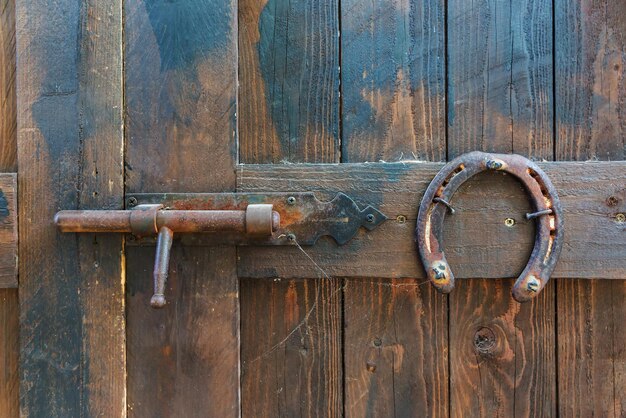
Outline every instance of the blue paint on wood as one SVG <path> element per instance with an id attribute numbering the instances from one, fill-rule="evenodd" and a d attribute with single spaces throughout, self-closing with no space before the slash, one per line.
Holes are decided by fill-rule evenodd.
<path id="1" fill-rule="evenodd" d="M 8 202 L 4 193 L 0 188 L 0 219 L 3 219 L 9 216 L 10 212 L 8 206 Z"/>
<path id="2" fill-rule="evenodd" d="M 193 67 L 196 59 L 204 57 L 214 50 L 227 47 L 228 37 L 224 35 L 230 33 L 232 24 L 230 3 L 222 0 L 145 0 L 144 3 L 160 53 L 162 71 L 177 69 L 183 69 Z"/>
<path id="3" fill-rule="evenodd" d="M 319 0 L 303 1 L 269 0 L 262 11 L 259 20 L 260 41 L 257 46 L 260 68 L 265 86 L 265 98 L 285 159 L 292 161 L 306 161 L 334 162 L 334 148 L 329 156 L 314 156 L 311 150 L 303 152 L 308 139 L 311 149 L 317 140 L 319 146 L 328 137 L 333 138 L 332 142 L 338 145 L 339 115 L 339 101 L 338 6 L 335 1 Z"/>
<path id="4" fill-rule="evenodd" d="M 442 121 L 445 92 L 444 2 L 437 0 L 421 2 L 408 2 L 406 6 L 379 0 L 365 3 L 355 0 L 347 0 L 342 3 L 342 56 L 343 128 L 342 155 L 344 162 L 371 161 L 382 159 L 412 158 L 412 152 L 417 151 L 417 157 L 440 159 L 444 130 Z M 400 119 L 414 121 L 409 131 L 393 132 L 392 137 L 387 137 L 394 122 Z M 428 139 L 433 145 L 421 143 L 426 135 L 434 137 Z M 422 122 L 425 113 L 429 118 L 426 129 Z M 413 103 L 409 106 L 398 101 L 407 99 Z M 413 134 L 416 138 L 417 144 L 409 139 Z"/>
<path id="5" fill-rule="evenodd" d="M 21 307 L 20 398 L 21 408 L 28 416 L 89 416 L 89 349 L 83 340 L 82 309 L 77 289 L 81 275 L 76 262 L 77 240 L 72 236 L 58 237 L 54 244 L 57 251 L 50 260 L 36 257 L 37 269 L 30 268 L 27 287 L 38 287 L 35 302 Z M 65 0 L 54 1 L 34 0 L 17 7 L 23 23 L 17 25 L 18 38 L 22 33 L 30 40 L 27 56 L 46 69 L 37 73 L 42 75 L 40 84 L 34 86 L 40 97 L 33 103 L 31 109 L 35 126 L 42 137 L 33 136 L 42 155 L 37 161 L 41 175 L 49 177 L 55 188 L 55 194 L 46 204 L 52 207 L 68 209 L 76 207 L 79 197 L 80 148 L 79 141 L 80 128 L 78 120 L 79 110 L 77 104 L 81 58 L 79 51 L 81 20 L 86 12 L 80 2 Z M 40 217 L 43 213 L 31 211 L 30 216 Z M 36 36 L 25 34 L 36 30 Z"/>

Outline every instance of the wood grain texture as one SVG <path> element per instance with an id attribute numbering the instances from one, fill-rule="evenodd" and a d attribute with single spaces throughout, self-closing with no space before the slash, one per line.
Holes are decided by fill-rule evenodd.
<path id="1" fill-rule="evenodd" d="M 15 0 L 1 0 L 0 5 L 0 169 L 4 172 L 17 172 L 17 138 L 16 134 L 17 116 L 15 72 L 16 71 L 15 44 Z"/>
<path id="2" fill-rule="evenodd" d="M 416 1 L 372 1 L 348 0 L 341 3 L 342 43 L 342 162 L 417 160 L 440 161 L 446 159 L 445 94 L 445 2 L 440 0 Z M 327 239 L 314 249 L 327 248 L 326 256 L 340 256 L 341 266 L 356 267 L 352 279 L 346 281 L 344 296 L 344 322 L 345 415 L 349 417 L 378 416 L 448 416 L 448 379 L 447 298 L 426 287 L 416 287 L 415 269 L 403 280 L 384 280 L 395 273 L 395 264 L 378 257 L 380 249 L 387 248 L 401 252 L 402 247 L 386 241 L 394 232 L 412 244 L 412 231 L 417 210 L 411 211 L 388 214 L 392 220 L 385 225 L 396 231 L 376 235 L 380 241 L 374 244 L 375 237 L 361 233 L 351 244 L 351 253 L 338 254 L 335 245 Z M 335 176 L 343 184 L 337 186 L 362 204 L 369 203 L 382 208 L 385 198 L 374 190 L 388 179 L 395 183 L 402 175 L 391 180 L 383 162 L 381 177 L 359 176 L 346 183 L 342 171 L 336 171 Z M 323 266 L 327 258 L 317 253 L 312 256 Z M 393 221 L 401 214 L 411 220 L 402 224 Z M 364 188 L 359 194 L 350 190 L 357 183 Z M 376 259 L 383 262 L 378 269 L 369 268 Z M 412 246 L 410 265 L 417 260 Z"/>
<path id="3" fill-rule="evenodd" d="M 17 117 L 17 97 L 15 91 L 15 1 L 4 0 L 0 4 L 0 170 L 6 172 L 17 171 L 17 137 L 16 133 Z M 0 197 L 0 210 L 4 206 L 4 215 L 0 225 L 0 288 L 17 287 L 17 184 L 14 176 L 6 176 L 2 175 L 0 179 L 0 189 L 2 193 Z"/>
<path id="4" fill-rule="evenodd" d="M 622 111 L 626 95 L 624 62 L 626 27 L 622 17 L 626 9 L 625 3 L 597 0 L 555 1 L 555 39 L 558 46 L 556 53 L 556 160 L 625 160 L 626 133 Z M 626 289 L 622 282 L 610 282 L 603 280 L 576 280 L 572 281 L 559 281 L 557 297 L 559 382 L 559 415 L 566 417 L 591 415 L 619 417 L 626 415 L 626 332 L 624 328 Z M 617 194 L 611 202 L 613 215 L 626 212 L 625 198 Z M 620 180 L 622 194 L 626 189 L 626 169 L 615 173 Z M 593 274 L 589 274 L 587 278 L 607 278 L 601 268 Z"/>
<path id="5" fill-rule="evenodd" d="M 599 280 L 575 280 L 571 281 L 557 280 L 558 319 L 557 352 L 559 363 L 559 415 L 565 417 L 589 416 L 622 417 L 626 411 L 626 396 L 624 392 L 626 385 L 626 333 L 623 329 L 623 323 L 626 316 L 626 283 L 623 279 L 619 281 Z"/>
<path id="6" fill-rule="evenodd" d="M 603 0 L 556 0 L 555 5 L 555 41 L 558 46 L 555 50 L 556 123 L 557 131 L 556 144 L 557 160 L 624 160 L 626 156 L 626 122 L 623 112 L 626 95 L 626 57 L 626 23 L 623 18 L 626 7 L 623 2 Z"/>
<path id="7" fill-rule="evenodd" d="M 2 100 L 0 106 L 0 171 L 13 172 L 17 171 L 17 134 L 16 130 L 17 118 L 17 100 L 15 86 L 16 69 L 15 46 L 15 0 L 6 0 L 0 3 L 0 92 Z M 19 316 L 18 293 L 17 289 L 0 289 L 0 370 L 0 417 L 14 417 L 19 415 Z M 12 265 L 15 271 L 9 281 L 11 286 L 17 286 L 17 261 L 15 257 L 18 249 L 14 248 Z M 18 213 L 15 206 L 13 213 Z M 15 239 L 15 248 L 18 243 Z"/>
<path id="8" fill-rule="evenodd" d="M 18 244 L 17 199 L 17 176 L 13 173 L 0 173 L 0 288 L 16 288 L 18 284 L 17 248 Z"/>
<path id="9" fill-rule="evenodd" d="M 276 163 L 280 161 L 301 162 L 336 162 L 339 154 L 339 29 L 338 0 L 243 0 L 238 2 L 240 62 L 239 68 L 240 90 L 239 97 L 240 127 L 240 161 L 244 163 Z"/>
<path id="10" fill-rule="evenodd" d="M 553 160 L 553 87 L 552 2 L 548 0 L 503 1 L 487 0 L 476 2 L 449 0 L 448 5 L 448 158 L 476 150 L 519 154 L 538 160 Z M 554 309 L 548 303 L 554 300 L 554 285 L 544 289 L 540 298 L 521 307 L 510 298 L 511 279 L 496 283 L 472 280 L 462 282 L 450 297 L 451 416 L 477 415 L 506 416 L 555 415 L 555 357 L 543 351 L 550 351 L 554 332 Z M 499 277 L 515 277 L 522 269 L 530 249 L 528 238 L 520 240 L 505 227 L 501 216 L 495 216 L 499 226 L 466 218 L 454 227 L 467 232 L 479 240 L 494 236 L 500 245 L 487 238 L 485 244 L 473 246 L 477 251 L 475 256 L 463 261 L 497 260 L 509 266 L 509 272 Z M 482 328 L 497 332 L 496 355 L 477 356 L 471 350 L 477 330 Z M 480 210 L 491 216 L 491 194 L 483 196 Z M 466 236 L 454 241 L 462 248 L 467 248 L 472 236 Z M 524 196 L 512 190 L 505 200 L 514 201 Z M 560 184 L 557 189 L 565 204 L 569 196 Z M 587 236 L 578 256 L 589 253 Z M 565 175 L 553 172 L 549 174 L 555 183 Z M 566 249 L 559 265 L 569 267 Z M 525 224 L 525 237 L 532 236 L 533 227 Z M 516 226 L 524 223 L 523 217 L 515 213 Z M 454 204 L 463 205 L 466 197 L 460 195 Z M 529 203 L 513 206 L 526 211 Z M 611 221 L 607 216 L 602 223 L 610 228 Z M 568 227 L 577 223 L 570 217 L 567 221 Z M 589 218 L 595 218 L 594 213 L 583 210 Z M 489 325 L 499 323 L 499 329 L 492 330 Z M 490 265 L 481 265 L 485 271 L 490 271 Z M 596 200 L 595 205 L 603 205 L 602 200 Z M 500 251 L 506 245 L 511 251 Z M 546 350 L 537 349 L 547 343 Z"/>
<path id="11" fill-rule="evenodd" d="M 17 247 L 18 243 L 17 234 L 17 183 L 16 174 L 1 173 L 0 178 L 0 229 L 0 361 L 2 373 L 0 373 L 0 417 L 8 417 L 17 416 L 19 407 L 19 387 L 18 360 L 19 346 L 18 342 L 19 332 L 19 317 L 18 294 L 17 289 L 5 289 L 17 287 Z M 3 140 L 7 143 L 12 140 L 16 143 L 16 136 L 14 135 Z M 4 141 L 0 138 L 0 142 Z"/>
<path id="12" fill-rule="evenodd" d="M 337 162 L 339 157 L 339 18 L 337 1 L 244 0 L 239 2 L 240 46 L 240 161 L 244 163 L 311 162 Z M 342 411 L 341 326 L 341 281 L 323 277 L 318 270 L 309 272 L 304 280 L 289 280 L 277 283 L 242 280 L 241 320 L 242 334 L 242 412 L 244 416 L 340 416 Z M 312 264 L 301 252 L 299 263 Z"/>
<path id="13" fill-rule="evenodd" d="M 234 248 L 189 248 L 173 245 L 166 295 L 169 304 L 161 310 L 154 310 L 149 303 L 153 290 L 151 276 L 154 247 L 129 248 L 127 260 L 128 290 L 128 386 L 129 392 L 128 415 L 132 417 L 210 417 L 237 416 L 238 406 L 238 346 L 232 342 L 238 332 L 236 289 L 232 282 L 235 277 Z"/>
<path id="14" fill-rule="evenodd" d="M 237 154 L 236 133 L 237 42 L 236 33 L 236 10 L 232 1 L 203 0 L 199 1 L 187 0 L 172 2 L 161 0 L 125 0 L 126 14 L 125 39 L 127 139 L 126 168 L 126 185 L 129 192 L 215 192 L 232 190 L 235 182 L 234 163 Z"/>
<path id="15" fill-rule="evenodd" d="M 235 191 L 234 165 L 236 159 L 237 39 L 236 2 L 219 0 L 191 1 L 125 0 L 126 60 L 125 64 L 126 108 L 126 192 L 162 192 Z M 167 307 L 158 313 L 149 306 L 154 258 L 154 248 L 128 248 L 127 338 L 128 342 L 128 415 L 134 417 L 197 417 L 202 416 L 239 417 L 239 304 L 235 247 L 197 248 L 182 247 L 175 244 L 172 253 Z"/>
<path id="16" fill-rule="evenodd" d="M 355 277 L 421 278 L 424 274 L 415 252 L 413 237 L 418 206 L 423 192 L 442 165 L 438 163 L 404 163 L 317 165 L 244 165 L 239 169 L 238 190 L 244 192 L 281 191 L 317 191 L 320 197 L 331 198 L 338 190 L 352 197 L 362 207 L 370 203 L 387 215 L 389 220 L 370 232 L 360 231 L 354 239 L 343 246 L 338 246 L 330 239 L 321 239 L 315 246 L 305 249 L 330 276 Z M 533 224 L 523 219 L 530 205 L 521 185 L 508 176 L 485 174 L 469 181 L 456 193 L 452 202 L 458 210 L 457 215 L 446 217 L 444 229 L 447 256 L 457 278 L 481 277 L 490 278 L 515 277 L 526 263 L 534 238 Z M 615 213 L 626 211 L 626 198 L 623 178 L 617 174 L 626 171 L 625 162 L 549 162 L 539 164 L 552 180 L 559 193 L 564 210 L 567 231 L 564 247 L 553 277 L 582 278 L 602 273 L 605 278 L 622 279 L 626 261 L 623 256 L 626 249 L 625 223 L 616 222 Z M 310 277 L 319 273 L 314 265 L 302 262 L 298 248 L 272 247 L 240 247 L 239 274 L 243 277 Z M 513 228 L 506 227 L 504 222 L 509 216 L 517 221 Z M 404 224 L 396 221 L 400 214 L 408 220 Z M 610 196 L 616 197 L 617 203 L 612 206 Z"/>
<path id="17" fill-rule="evenodd" d="M 344 295 L 345 369 L 346 392 L 345 415 L 351 417 L 405 417 L 448 416 L 448 327 L 447 296 L 438 294 L 428 281 L 410 279 L 348 279 L 346 283 Z"/>
<path id="18" fill-rule="evenodd" d="M 125 346 L 122 238 L 118 236 L 82 236 L 58 234 L 52 222 L 55 211 L 62 209 L 121 209 L 123 204 L 122 65 L 122 2 L 87 1 L 80 3 L 60 0 L 19 2 L 17 6 L 18 117 L 19 201 L 19 216 L 22 221 L 19 232 L 21 384 L 20 388 L 21 414 L 25 416 L 125 416 Z"/>
<path id="19" fill-rule="evenodd" d="M 452 158 L 466 152 L 477 150 L 504 152 L 511 152 L 540 159 L 552 160 L 553 103 L 552 48 L 552 2 L 547 0 L 531 0 L 515 1 L 485 0 L 474 2 L 459 0 L 449 0 L 448 5 L 448 157 Z"/>
<path id="20" fill-rule="evenodd" d="M 348 0 L 341 3 L 342 43 L 341 75 L 342 81 L 342 162 L 351 162 L 414 159 L 430 161 L 441 161 L 446 159 L 445 126 L 445 0 L 413 1 L 409 0 L 397 1 L 378 0 L 367 2 L 360 0 Z"/>
<path id="21" fill-rule="evenodd" d="M 450 337 L 451 412 L 454 417 L 479 416 L 555 416 L 557 407 L 556 396 L 554 314 L 554 283 L 550 282 L 533 302 L 520 304 L 511 299 L 510 293 L 512 283 L 509 279 L 492 281 L 475 279 L 458 281 L 456 289 L 450 294 Z"/>
<path id="22" fill-rule="evenodd" d="M 343 395 L 341 365 L 342 314 L 341 309 L 342 292 L 341 281 L 327 278 L 297 280 L 241 280 L 242 345 L 241 349 L 242 367 L 242 384 L 243 416 L 260 417 L 342 417 Z"/>
<path id="23" fill-rule="evenodd" d="M 19 415 L 19 316 L 18 294 L 17 289 L 0 289 L 0 416 L 5 417 L 15 417 Z"/>
<path id="24" fill-rule="evenodd" d="M 240 162 L 245 163 L 312 162 L 339 162 L 339 2 L 318 0 L 241 0 L 239 4 L 240 86 L 239 103 L 240 115 Z M 307 416 L 311 417 L 340 416 L 342 412 L 342 307 L 341 280 L 327 278 L 314 269 L 301 279 L 276 282 L 242 281 L 241 317 L 242 347 L 242 416 Z M 301 251 L 296 263 L 315 266 Z"/>

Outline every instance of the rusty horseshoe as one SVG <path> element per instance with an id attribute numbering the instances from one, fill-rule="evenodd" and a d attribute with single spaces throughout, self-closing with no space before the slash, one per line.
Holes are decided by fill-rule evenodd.
<path id="1" fill-rule="evenodd" d="M 512 292 L 513 298 L 519 302 L 528 301 L 537 295 L 545 285 L 554 269 L 563 244 L 563 219 L 562 210 L 556 190 L 547 176 L 535 163 L 519 155 L 512 155 L 471 152 L 454 159 L 443 167 L 431 182 L 424 195 L 419 208 L 416 230 L 416 241 L 420 257 L 429 279 L 439 292 L 448 293 L 454 288 L 454 277 L 442 249 L 441 236 L 446 211 L 455 211 L 449 203 L 457 189 L 466 181 L 478 173 L 489 170 L 506 172 L 512 174 L 523 183 L 534 205 L 535 212 L 526 214 L 527 219 L 537 218 L 534 246 L 529 261 L 514 285 Z"/>

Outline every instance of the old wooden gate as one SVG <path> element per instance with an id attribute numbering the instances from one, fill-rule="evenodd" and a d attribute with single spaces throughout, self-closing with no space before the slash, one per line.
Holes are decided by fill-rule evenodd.
<path id="1" fill-rule="evenodd" d="M 0 290 L 1 351 L 5 366 L 0 373 L 0 416 L 17 416 L 18 377 L 21 415 L 34 417 L 117 416 L 147 417 L 410 416 L 626 416 L 626 280 L 626 260 L 626 132 L 624 105 L 626 98 L 626 2 L 605 0 L 342 0 L 16 0 L 17 96 L 12 82 L 13 2 L 3 1 L 3 170 L 15 171 L 14 149 L 18 151 L 20 376 L 17 372 L 17 291 Z M 313 246 L 240 246 L 174 241 L 164 310 L 150 308 L 154 247 L 122 234 L 61 234 L 52 223 L 56 211 L 71 209 L 132 209 L 146 193 L 209 193 L 314 192 L 322 200 L 343 191 L 361 207 L 372 205 L 390 218 L 372 231 L 361 230 L 343 247 L 324 236 Z M 534 223 L 522 215 L 532 209 L 521 186 L 509 176 L 484 174 L 466 184 L 453 199 L 457 214 L 445 218 L 445 250 L 459 280 L 452 294 L 438 294 L 425 280 L 413 239 L 418 204 L 426 186 L 447 160 L 473 150 L 520 154 L 539 162 L 556 186 L 563 204 L 566 224 L 564 249 L 552 280 L 535 300 L 521 305 L 510 297 L 511 284 L 526 262 L 533 243 Z M 14 96 L 17 100 L 17 136 L 10 108 Z"/>

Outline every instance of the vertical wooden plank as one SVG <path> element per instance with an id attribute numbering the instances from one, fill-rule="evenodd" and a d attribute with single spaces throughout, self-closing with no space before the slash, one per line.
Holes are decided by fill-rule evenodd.
<path id="1" fill-rule="evenodd" d="M 622 114 L 623 103 L 626 99 L 625 68 L 626 38 L 626 25 L 622 17 L 626 11 L 625 3 L 600 0 L 586 0 L 568 1 L 557 0 L 555 4 L 556 84 L 556 159 L 561 160 L 623 160 L 626 156 L 626 128 Z M 559 414 L 566 417 L 573 416 L 598 415 L 610 417 L 620 417 L 626 415 L 626 332 L 623 326 L 626 302 L 626 287 L 623 282 L 596 280 L 559 280 L 557 289 Z M 624 201 L 611 201 L 609 190 L 606 202 L 616 213 L 624 208 Z M 605 220 L 619 228 L 612 217 Z"/>
<path id="2" fill-rule="evenodd" d="M 127 296 L 128 360 L 128 415 L 132 417 L 239 417 L 239 374 L 238 315 L 236 277 L 233 262 L 235 255 L 233 249 L 217 247 L 193 248 L 180 248 L 174 243 L 166 294 L 169 305 L 158 311 L 148 305 L 153 291 L 151 278 L 154 248 L 128 248 L 127 257 L 128 292 Z"/>
<path id="3" fill-rule="evenodd" d="M 339 24 L 338 1 L 306 0 L 240 0 L 239 4 L 240 56 L 241 161 L 245 163 L 312 162 L 339 162 Z M 340 416 L 342 412 L 341 323 L 341 280 L 326 278 L 320 273 L 319 279 L 278 281 L 267 283 L 248 280 L 241 281 L 242 291 L 242 412 L 244 416 Z M 300 253 L 302 263 L 312 263 L 304 254 Z"/>
<path id="4" fill-rule="evenodd" d="M 17 171 L 17 144 L 16 135 L 17 113 L 15 82 L 15 72 L 16 68 L 15 55 L 15 0 L 1 0 L 0 5 L 0 120 L 0 170 L 3 172 L 13 172 Z"/>
<path id="5" fill-rule="evenodd" d="M 450 158 L 475 150 L 511 152 L 536 158 L 551 160 L 553 143 L 552 138 L 553 122 L 552 107 L 552 7 L 550 1 L 542 0 L 509 1 L 497 0 L 484 0 L 472 2 L 461 0 L 448 0 L 448 119 L 449 133 L 448 154 Z"/>
<path id="6" fill-rule="evenodd" d="M 619 280 L 560 279 L 557 285 L 558 344 L 557 349 L 558 360 L 559 414 L 565 417 L 590 416 L 622 417 L 626 408 L 626 396 L 623 391 L 626 386 L 626 356 L 624 352 L 626 345 L 626 334 L 623 330 L 623 322 L 626 315 L 626 282 Z"/>
<path id="7" fill-rule="evenodd" d="M 18 370 L 19 338 L 19 315 L 18 296 L 17 289 L 0 289 L 0 404 L 0 416 L 5 417 L 14 417 L 19 415 L 19 375 Z"/>
<path id="8" fill-rule="evenodd" d="M 21 342 L 21 414 L 25 416 L 125 416 L 125 358 L 122 237 L 117 236 L 82 236 L 58 234 L 52 222 L 55 211 L 62 209 L 118 209 L 123 203 L 122 66 L 122 2 L 87 1 L 80 3 L 60 0 L 19 2 L 17 6 L 17 57 L 19 193 L 20 306 Z"/>
<path id="9" fill-rule="evenodd" d="M 347 279 L 345 290 L 345 335 L 346 415 L 352 417 L 397 417 L 448 416 L 448 372 L 447 297 L 436 292 L 428 282 L 402 279 L 387 280 Z"/>
<path id="10" fill-rule="evenodd" d="M 520 304 L 511 299 L 512 280 L 471 279 L 459 281 L 450 298 L 451 416 L 553 416 L 556 409 L 554 330 L 554 284 L 549 283 L 532 303 Z"/>
<path id="11" fill-rule="evenodd" d="M 342 119 L 343 125 L 342 160 L 346 162 L 412 160 L 443 161 L 446 157 L 445 134 L 445 10 L 444 0 L 428 0 L 374 1 L 348 0 L 341 3 L 342 23 Z"/>
<path id="12" fill-rule="evenodd" d="M 236 2 L 219 0 L 187 0 L 175 2 L 154 0 L 125 0 L 126 65 L 125 70 L 127 129 L 126 168 L 128 192 L 204 192 L 235 191 L 237 80 L 237 41 Z M 167 293 L 168 305 L 159 312 L 149 306 L 155 248 L 127 248 L 128 296 L 127 332 L 128 346 L 128 415 L 140 417 L 194 417 L 198 416 L 239 417 L 239 308 L 235 247 L 214 248 L 184 247 L 174 244 Z"/>
<path id="13" fill-rule="evenodd" d="M 277 163 L 284 160 L 291 162 L 337 162 L 339 151 L 339 115 L 337 110 L 339 101 L 338 0 L 289 1 L 285 0 L 243 0 L 239 2 L 240 90 L 240 133 L 242 140 L 240 146 L 240 161 L 244 163 Z"/>
<path id="14" fill-rule="evenodd" d="M 472 150 L 482 150 L 507 153 L 513 152 L 537 159 L 553 159 L 552 65 L 552 2 L 545 0 L 528 0 L 516 2 L 493 0 L 474 2 L 449 0 L 448 5 L 448 134 L 448 152 L 450 158 Z M 510 297 L 512 279 L 498 281 L 478 280 L 461 280 L 450 296 L 451 416 L 477 415 L 504 416 L 555 415 L 556 409 L 554 338 L 554 286 L 547 286 L 535 301 L 520 305 Z M 501 230 L 484 230 L 485 235 L 502 234 Z M 517 187 L 510 193 L 522 193 Z"/>
<path id="15" fill-rule="evenodd" d="M 342 162 L 414 159 L 437 161 L 445 159 L 445 4 L 442 0 L 389 2 L 385 1 L 364 2 L 349 0 L 341 4 L 342 26 L 342 77 L 343 107 Z M 345 413 L 348 417 L 375 416 L 444 416 L 448 414 L 448 369 L 447 298 L 437 293 L 426 284 L 409 279 L 385 280 L 348 279 L 344 291 L 344 323 Z M 400 227 L 413 228 L 409 222 Z"/>
<path id="16" fill-rule="evenodd" d="M 626 156 L 626 123 L 621 113 L 626 95 L 626 84 L 623 79 L 626 72 L 624 54 L 626 50 L 626 23 L 622 17 L 626 7 L 622 2 L 613 2 L 606 0 L 583 0 L 567 1 L 557 0 L 555 4 L 556 100 L 556 126 L 557 130 L 556 149 L 558 160 L 623 160 Z"/>
<path id="17" fill-rule="evenodd" d="M 16 127 L 17 119 L 16 115 L 17 109 L 15 83 L 15 0 L 5 0 L 0 3 L 0 95 L 1 99 L 0 104 L 0 171 L 7 172 L 14 172 L 17 168 L 17 144 Z M 18 294 L 17 289 L 0 289 L 0 363 L 2 371 L 0 375 L 0 417 L 13 417 L 18 415 L 19 405 L 19 376 L 18 372 L 19 334 L 19 317 Z"/>
<path id="18" fill-rule="evenodd" d="M 261 281 L 250 279 L 242 281 L 242 384 L 243 416 L 266 417 L 289 417 L 294 416 L 317 417 L 338 417 L 342 415 L 341 334 L 341 289 L 339 281 L 335 279 L 275 280 Z"/>

